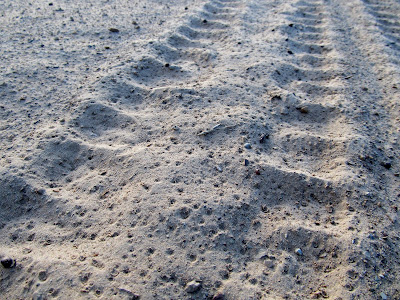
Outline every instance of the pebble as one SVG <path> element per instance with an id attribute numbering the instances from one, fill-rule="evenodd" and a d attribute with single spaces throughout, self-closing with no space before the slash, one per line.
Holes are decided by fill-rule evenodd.
<path id="1" fill-rule="evenodd" d="M 249 160 L 245 159 L 244 162 L 244 166 L 248 166 L 249 164 Z"/>
<path id="2" fill-rule="evenodd" d="M 269 137 L 269 134 L 263 134 L 262 136 L 261 134 L 259 141 L 261 144 L 265 142 Z"/>
<path id="3" fill-rule="evenodd" d="M 244 148 L 249 149 L 251 149 L 251 144 L 249 143 L 245 143 L 244 146 Z"/>
<path id="4" fill-rule="evenodd" d="M 1 260 L 1 265 L 5 268 L 11 268 L 15 267 L 16 263 L 16 260 L 15 260 L 11 258 L 5 258 Z"/>
<path id="5" fill-rule="evenodd" d="M 256 175 L 261 175 L 261 173 L 259 169 L 256 169 L 255 172 Z"/>
<path id="6" fill-rule="evenodd" d="M 310 111 L 309 110 L 307 107 L 300 107 L 300 109 L 299 109 L 301 113 L 306 114 Z"/>
<path id="7" fill-rule="evenodd" d="M 38 275 L 39 280 L 42 281 L 46 281 L 48 277 L 48 276 L 46 272 L 47 271 L 40 271 Z"/>
<path id="8" fill-rule="evenodd" d="M 118 33 L 119 31 L 119 29 L 115 28 L 109 28 L 109 31 L 114 33 Z"/>
<path id="9" fill-rule="evenodd" d="M 123 287 L 119 288 L 119 290 L 120 294 L 125 294 L 129 296 L 129 299 L 136 300 L 140 299 L 140 296 L 138 294 L 134 293 L 127 288 Z"/>
<path id="10" fill-rule="evenodd" d="M 263 260 L 269 258 L 269 256 L 267 252 L 266 251 L 262 251 L 258 253 L 257 257 L 259 260 Z"/>
<path id="11" fill-rule="evenodd" d="M 302 250 L 300 248 L 296 248 L 298 249 L 295 249 L 295 253 L 300 256 L 304 255 L 303 254 Z"/>
<path id="12" fill-rule="evenodd" d="M 381 291 L 380 295 L 382 299 L 383 300 L 387 300 L 388 298 L 386 294 L 382 292 Z"/>
<path id="13" fill-rule="evenodd" d="M 201 286 L 201 283 L 194 280 L 187 283 L 187 284 L 185 289 L 187 293 L 194 293 L 200 290 Z"/>
<path id="14" fill-rule="evenodd" d="M 389 162 L 381 162 L 381 165 L 387 169 L 390 169 L 392 166 L 393 165 Z"/>

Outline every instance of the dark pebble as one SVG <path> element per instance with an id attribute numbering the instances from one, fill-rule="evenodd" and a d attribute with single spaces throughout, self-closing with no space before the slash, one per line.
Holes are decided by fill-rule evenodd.
<path id="1" fill-rule="evenodd" d="M 249 160 L 245 159 L 244 162 L 244 166 L 248 166 L 249 164 Z"/>
<path id="2" fill-rule="evenodd" d="M 259 169 L 256 169 L 255 172 L 256 175 L 260 175 L 261 173 Z"/>
<path id="3" fill-rule="evenodd" d="M 393 165 L 389 162 L 381 162 L 381 165 L 387 169 L 390 169 L 392 166 Z"/>
<path id="4" fill-rule="evenodd" d="M 38 189 L 40 190 L 36 190 L 36 193 L 39 195 L 44 195 L 45 193 L 45 189 Z"/>
<path id="5" fill-rule="evenodd" d="M 307 107 L 301 107 L 298 109 L 301 113 L 306 114 L 309 112 L 309 111 Z"/>
<path id="6" fill-rule="evenodd" d="M 206 24 L 207 22 L 206 18 L 205 20 L 204 18 L 203 23 Z"/>
<path id="7" fill-rule="evenodd" d="M 45 272 L 47 271 L 41 271 L 40 273 L 39 271 L 38 277 L 40 281 L 46 281 L 48 277 L 47 273 Z"/>
<path id="8" fill-rule="evenodd" d="M 269 137 L 269 134 L 265 134 L 261 135 L 261 136 L 259 140 L 260 143 L 264 143 Z"/>
<path id="9" fill-rule="evenodd" d="M 114 33 L 118 33 L 120 31 L 116 28 L 109 28 L 109 31 Z"/>
<path id="10" fill-rule="evenodd" d="M 15 267 L 16 263 L 17 262 L 13 259 L 9 258 L 6 258 L 1 260 L 1 263 L 4 268 L 11 268 Z"/>

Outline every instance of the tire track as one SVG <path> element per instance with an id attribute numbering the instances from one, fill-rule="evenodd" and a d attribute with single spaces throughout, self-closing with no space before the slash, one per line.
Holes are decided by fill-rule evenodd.
<path id="1" fill-rule="evenodd" d="M 395 101 L 395 93 L 386 100 L 384 90 L 392 89 L 394 72 L 389 79 L 378 80 L 386 74 L 378 72 L 360 48 L 366 40 L 358 41 L 352 28 L 352 13 L 344 13 L 339 5 L 362 9 L 364 4 L 358 1 L 301 0 L 289 3 L 279 0 L 264 1 L 208 0 L 199 10 L 177 23 L 171 31 L 146 45 L 144 55 L 132 53 L 131 58 L 94 75 L 94 79 L 75 101 L 80 105 L 71 108 L 64 135 L 56 140 L 51 137 L 40 145 L 43 152 L 32 161 L 33 174 L 51 183 L 54 199 L 62 186 L 68 211 L 48 221 L 58 228 L 41 239 L 59 243 L 73 240 L 76 244 L 73 254 L 80 258 L 70 267 L 81 277 L 64 279 L 77 281 L 76 294 L 109 298 L 120 292 L 132 290 L 149 298 L 186 298 L 190 295 L 182 288 L 192 280 L 201 280 L 201 290 L 189 296 L 198 299 L 210 299 L 221 294 L 230 299 L 279 299 L 340 298 L 359 299 L 372 298 L 384 291 L 395 298 L 398 270 L 386 257 L 396 257 L 395 241 L 387 241 L 387 233 L 398 229 L 390 207 L 396 205 L 393 195 L 399 191 L 388 191 L 385 186 L 397 186 L 386 166 L 377 160 L 395 155 L 390 134 L 395 127 L 381 117 Z M 385 32 L 397 26 L 384 5 L 368 3 L 368 8 Z M 46 203 L 33 188 L 24 193 L 37 201 L 37 211 Z M 25 183 L 7 177 L 0 185 L 22 187 Z M 65 223 L 72 217 L 75 227 L 83 227 L 74 233 Z M 106 253 L 98 253 L 99 242 L 111 249 Z M 87 249 L 95 253 L 95 259 L 86 259 Z M 60 271 L 66 266 L 54 266 L 52 272 Z M 84 215 L 95 222 L 84 223 Z M 60 205 L 50 211 L 57 215 Z M 24 203 L 12 207 L 25 209 Z M 383 199 L 380 207 L 374 198 Z"/>
<path id="2" fill-rule="evenodd" d="M 326 21 L 326 13 L 323 9 L 323 3 L 316 1 L 311 2 L 299 1 L 293 4 L 295 11 L 286 13 L 287 24 L 281 27 L 281 33 L 287 36 L 285 42 L 288 55 L 284 62 L 278 64 L 272 77 L 280 88 L 292 93 L 284 99 L 279 96 L 272 96 L 271 101 L 277 108 L 278 118 L 282 115 L 288 126 L 282 133 L 281 139 L 276 142 L 276 146 L 287 144 L 291 144 L 293 153 L 286 156 L 291 156 L 298 160 L 301 152 L 304 163 L 298 163 L 292 159 L 293 168 L 308 169 L 309 174 L 318 174 L 323 177 L 330 178 L 329 173 L 335 178 L 338 172 L 351 172 L 346 163 L 346 158 L 351 141 L 345 135 L 353 130 L 341 113 L 339 107 L 345 103 L 345 92 L 344 72 L 336 58 L 338 56 L 329 37 L 328 25 Z M 304 149 L 295 150 L 297 144 L 304 144 L 310 145 L 308 151 Z M 281 155 L 285 156 L 288 148 L 284 147 Z M 341 133 L 337 133 L 337 127 L 340 123 Z M 304 128 L 308 128 L 309 133 L 304 133 Z M 315 148 L 319 151 L 311 151 Z"/>
<path id="3" fill-rule="evenodd" d="M 365 0 L 361 2 L 363 2 L 366 7 L 367 12 L 373 17 L 376 22 L 376 25 L 383 34 L 386 39 L 386 46 L 393 51 L 392 59 L 396 64 L 400 64 L 400 60 L 398 58 L 400 50 L 400 22 L 399 20 L 400 6 L 398 2 L 392 1 L 381 1 Z"/>
<path id="4" fill-rule="evenodd" d="M 366 198 L 360 208 L 366 210 L 369 217 L 362 228 L 370 228 L 360 232 L 360 247 L 363 251 L 374 248 L 373 255 L 388 257 L 390 261 L 382 261 L 366 258 L 368 262 L 363 265 L 365 276 L 359 284 L 373 287 L 367 292 L 363 292 L 370 297 L 379 293 L 390 294 L 394 299 L 399 297 L 398 287 L 391 284 L 391 279 L 398 276 L 399 271 L 397 267 L 392 268 L 400 258 L 394 249 L 397 244 L 395 236 L 398 231 L 397 221 L 398 217 L 393 210 L 393 203 L 396 203 L 399 196 L 398 164 L 392 159 L 398 155 L 399 121 L 399 113 L 397 84 L 400 78 L 398 70 L 392 65 L 396 60 L 397 54 L 393 51 L 388 51 L 387 43 L 383 40 L 380 33 L 376 31 L 376 24 L 370 23 L 362 3 L 358 1 L 353 1 L 349 3 L 339 3 L 330 6 L 330 11 L 335 17 L 333 25 L 337 33 L 337 45 L 347 60 L 353 62 L 348 67 L 352 77 L 348 79 L 351 90 L 364 91 L 363 96 L 353 98 L 352 104 L 354 113 L 352 117 L 360 134 L 364 135 L 365 142 L 360 149 L 359 161 L 355 160 L 355 167 L 360 168 L 359 183 L 360 194 L 373 195 L 379 202 Z M 382 13 L 382 7 L 386 13 L 398 10 L 398 4 L 391 1 L 381 1 L 378 5 L 375 12 Z M 376 275 L 385 268 L 390 269 L 387 280 L 382 280 L 376 286 Z M 351 7 L 347 13 L 343 13 L 340 5 Z M 390 243 L 385 236 L 382 240 L 381 235 L 393 236 Z M 373 232 L 379 232 L 376 242 L 373 237 Z M 385 36 L 387 29 L 378 26 Z M 356 206 L 361 205 L 356 201 L 352 201 Z M 356 23 L 354 23 L 355 16 L 359 16 Z"/>
<path id="5" fill-rule="evenodd" d="M 260 189 L 254 195 L 271 210 L 266 216 L 274 219 L 278 224 L 302 219 L 302 224 L 296 224 L 292 229 L 270 228 L 263 233 L 278 245 L 278 249 L 287 255 L 294 251 L 294 244 L 284 247 L 287 236 L 296 241 L 309 240 L 323 240 L 328 241 L 323 245 L 315 244 L 318 254 L 309 256 L 307 262 L 299 262 L 300 266 L 305 266 L 309 263 L 316 266 L 302 283 L 304 288 L 293 288 L 292 295 L 303 297 L 311 297 L 305 290 L 312 290 L 311 295 L 322 291 L 331 297 L 347 294 L 350 285 L 337 286 L 336 278 L 344 275 L 347 271 L 340 266 L 340 261 L 345 261 L 352 251 L 350 239 L 344 239 L 348 227 L 355 220 L 349 200 L 350 187 L 345 183 L 356 175 L 349 164 L 355 154 L 353 149 L 356 142 L 350 138 L 354 132 L 350 119 L 342 111 L 340 107 L 347 105 L 345 74 L 331 36 L 329 20 L 329 14 L 325 9 L 325 1 L 297 1 L 281 14 L 287 20 L 277 28 L 282 38 L 278 47 L 282 49 L 282 56 L 274 64 L 271 77 L 277 88 L 267 93 L 277 125 L 271 129 L 271 135 L 268 147 L 263 159 L 263 170 L 267 175 L 259 181 Z M 277 189 L 268 181 L 267 177 L 276 178 L 278 182 L 293 183 L 289 186 L 282 183 L 282 193 L 277 195 L 271 191 Z M 284 285 L 295 286 L 297 272 L 292 270 L 292 277 L 286 277 Z M 275 296 L 286 292 L 282 289 L 274 287 Z M 311 244 L 303 247 L 307 253 L 313 253 Z M 280 278 L 276 272 L 271 278 L 276 278 L 276 287 Z M 320 256 L 328 255 L 329 259 L 321 261 Z M 257 75 L 258 70 L 254 69 L 251 75 Z M 289 209 L 294 203 L 296 210 Z M 291 213 L 282 216 L 282 211 Z M 341 238 L 336 238 L 339 231 Z M 279 125 L 280 119 L 285 122 Z M 314 186 L 319 192 L 313 191 Z"/>

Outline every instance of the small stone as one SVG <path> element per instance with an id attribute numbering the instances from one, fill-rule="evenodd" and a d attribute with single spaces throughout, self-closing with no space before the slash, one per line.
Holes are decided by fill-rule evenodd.
<path id="1" fill-rule="evenodd" d="M 312 292 L 311 299 L 320 299 L 321 297 L 324 298 L 329 298 L 328 294 L 323 290 L 319 291 L 319 290 L 317 291 L 313 293 Z"/>
<path id="2" fill-rule="evenodd" d="M 244 148 L 249 149 L 251 149 L 251 144 L 249 143 L 245 143 L 244 146 Z"/>
<path id="3" fill-rule="evenodd" d="M 203 21 L 204 25 L 205 24 L 208 22 L 205 18 Z"/>
<path id="4" fill-rule="evenodd" d="M 249 164 L 249 160 L 245 159 L 244 162 L 244 166 L 248 166 Z"/>
<path id="5" fill-rule="evenodd" d="M 300 248 L 296 248 L 298 249 L 295 249 L 295 253 L 300 256 L 304 255 L 303 254 L 302 250 Z"/>
<path id="6" fill-rule="evenodd" d="M 213 300 L 224 300 L 225 298 L 224 294 L 220 293 L 219 293 L 215 295 L 214 295 L 212 299 Z"/>
<path id="7" fill-rule="evenodd" d="M 304 106 L 305 107 L 300 107 L 299 110 L 301 113 L 306 114 L 310 111 L 309 110 L 308 108 Z"/>
<path id="8" fill-rule="evenodd" d="M 390 169 L 392 166 L 393 165 L 389 162 L 381 162 L 381 165 L 387 169 Z"/>
<path id="9" fill-rule="evenodd" d="M 259 169 L 256 169 L 255 172 L 256 175 L 261 175 L 261 173 Z"/>
<path id="10" fill-rule="evenodd" d="M 118 33 L 119 31 L 119 29 L 115 28 L 109 28 L 109 31 L 114 33 Z"/>
<path id="11" fill-rule="evenodd" d="M 188 283 L 187 284 L 185 289 L 187 293 L 194 293 L 200 290 L 201 286 L 201 283 L 194 280 Z"/>
<path id="12" fill-rule="evenodd" d="M 264 260 L 268 258 L 269 258 L 269 256 L 268 252 L 264 251 L 262 251 L 258 253 L 256 257 L 260 260 Z"/>
<path id="13" fill-rule="evenodd" d="M 119 288 L 119 294 L 124 294 L 128 296 L 129 298 L 130 299 L 135 300 L 139 300 L 140 298 L 140 296 L 138 294 L 134 293 L 127 288 L 123 287 Z"/>
<path id="14" fill-rule="evenodd" d="M 269 209 L 267 205 L 261 205 L 261 209 L 264 213 L 268 213 L 269 211 Z"/>
<path id="15" fill-rule="evenodd" d="M 265 142 L 269 137 L 269 134 L 266 133 L 266 134 L 261 135 L 259 141 L 261 144 Z"/>
<path id="16" fill-rule="evenodd" d="M 388 299 L 387 295 L 383 292 L 381 292 L 380 295 L 382 299 L 383 300 L 387 300 Z"/>
<path id="17" fill-rule="evenodd" d="M 44 195 L 45 193 L 45 189 L 39 189 L 35 191 L 38 195 Z"/>
<path id="18" fill-rule="evenodd" d="M 15 260 L 11 258 L 5 258 L 1 260 L 1 263 L 4 268 L 11 268 L 15 267 L 16 263 L 16 260 Z"/>
<path id="19" fill-rule="evenodd" d="M 38 275 L 39 280 L 42 281 L 46 281 L 48 276 L 47 275 L 46 271 L 40 271 Z"/>

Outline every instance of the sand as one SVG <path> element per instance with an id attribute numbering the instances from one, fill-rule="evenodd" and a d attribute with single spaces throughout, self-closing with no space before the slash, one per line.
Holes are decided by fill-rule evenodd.
<path id="1" fill-rule="evenodd" d="M 0 181 L 0 299 L 396 299 L 400 299 L 399 172 L 400 2 L 393 0 L 247 0 L 152 0 L 140 1 L 100 0 L 72 1 L 66 0 L 42 1 L 3 0 L 0 4 L 0 140 L 1 144 Z"/>

